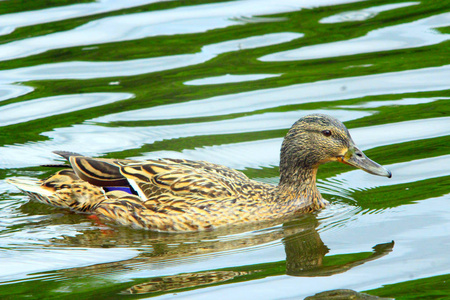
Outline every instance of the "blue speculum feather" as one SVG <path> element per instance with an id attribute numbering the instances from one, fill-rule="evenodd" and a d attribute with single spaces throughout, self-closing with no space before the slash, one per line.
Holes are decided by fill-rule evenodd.
<path id="1" fill-rule="evenodd" d="M 119 191 L 128 192 L 126 193 L 137 195 L 137 194 L 134 190 L 129 187 L 104 187 L 105 192 L 115 191 Z"/>

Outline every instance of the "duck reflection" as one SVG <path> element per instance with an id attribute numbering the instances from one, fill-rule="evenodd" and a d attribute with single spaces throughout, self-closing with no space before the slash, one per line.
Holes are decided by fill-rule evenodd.
<path id="1" fill-rule="evenodd" d="M 303 300 L 343 300 L 347 299 L 356 300 L 392 300 L 395 298 L 390 298 L 380 297 L 364 293 L 362 293 L 347 289 L 339 289 L 335 290 L 327 291 L 318 293 L 312 296 L 307 297 Z"/>
<path id="2" fill-rule="evenodd" d="M 392 251 L 394 245 L 394 241 L 387 243 L 375 245 L 372 253 L 354 253 L 329 256 L 325 256 L 329 251 L 328 247 L 324 245 L 316 229 L 318 222 L 314 217 L 315 224 L 309 228 L 304 235 L 300 236 L 296 233 L 289 234 L 289 228 L 284 229 L 287 236 L 282 239 L 285 247 L 286 257 L 286 274 L 292 276 L 303 276 L 307 277 L 316 276 L 330 276 L 336 274 L 345 272 L 354 267 L 379 258 L 387 254 Z"/>
<path id="3" fill-rule="evenodd" d="M 133 294 L 156 293 L 160 293 L 171 292 L 196 287 L 196 288 L 212 284 L 218 284 L 223 282 L 230 281 L 233 279 L 254 273 L 255 271 L 224 271 L 208 271 L 196 273 L 189 273 L 174 275 L 172 276 L 156 277 L 147 282 L 135 285 L 121 292 L 121 294 Z"/>
<path id="4" fill-rule="evenodd" d="M 90 231 L 75 237 L 67 237 L 61 242 L 66 245 L 89 247 L 110 247 L 137 246 L 143 250 L 139 256 L 129 260 L 73 269 L 65 270 L 64 276 L 70 277 L 88 273 L 95 274 L 109 272 L 116 273 L 155 268 L 156 265 L 180 264 L 183 260 L 203 260 L 207 257 L 226 255 L 244 248 L 260 245 L 267 245 L 276 241 L 281 241 L 285 247 L 286 260 L 282 261 L 205 271 L 147 278 L 121 291 L 120 294 L 133 294 L 154 293 L 158 294 L 214 285 L 259 279 L 269 276 L 284 275 L 309 277 L 314 276 L 328 276 L 344 272 L 354 267 L 383 256 L 392 251 L 395 242 L 375 245 L 372 252 L 343 254 L 330 256 L 326 256 L 329 250 L 322 240 L 316 228 L 319 223 L 314 215 L 306 215 L 293 220 L 286 222 L 281 226 L 274 224 L 258 224 L 259 227 L 233 227 L 218 231 L 187 234 L 164 234 L 152 232 L 145 232 L 123 228 Z"/>

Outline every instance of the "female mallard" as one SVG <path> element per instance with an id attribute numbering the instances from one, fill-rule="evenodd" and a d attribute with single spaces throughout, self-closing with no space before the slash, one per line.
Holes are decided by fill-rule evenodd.
<path id="1" fill-rule="evenodd" d="M 303 117 L 294 124 L 285 137 L 281 148 L 280 179 L 278 186 L 258 182 L 250 179 L 241 172 L 223 166 L 202 161 L 194 161 L 178 159 L 163 159 L 142 161 L 91 158 L 68 152 L 55 152 L 69 160 L 73 169 L 64 169 L 45 180 L 7 179 L 13 184 L 36 200 L 58 207 L 69 208 L 77 212 L 90 213 L 122 224 L 156 231 L 179 232 L 209 230 L 229 224 L 238 224 L 282 218 L 323 208 L 327 203 L 321 196 L 316 186 L 316 175 L 319 165 L 331 161 L 338 161 L 354 166 L 372 174 L 391 177 L 391 172 L 368 158 L 355 145 L 346 127 L 339 121 L 327 115 L 316 114 Z"/>

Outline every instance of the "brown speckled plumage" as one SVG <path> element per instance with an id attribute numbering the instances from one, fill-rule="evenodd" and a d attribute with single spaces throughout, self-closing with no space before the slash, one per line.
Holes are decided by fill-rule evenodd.
<path id="1" fill-rule="evenodd" d="M 90 213 L 124 225 L 158 231 L 173 232 L 180 232 L 210 230 L 225 225 L 264 221 L 288 217 L 295 214 L 313 211 L 324 207 L 326 203 L 316 188 L 316 175 L 318 166 L 329 161 L 340 161 L 361 168 L 370 173 L 390 177 L 390 172 L 369 159 L 355 146 L 345 126 L 337 120 L 325 115 L 310 115 L 302 118 L 294 124 L 283 141 L 280 163 L 280 182 L 278 186 L 258 182 L 250 179 L 241 172 L 223 166 L 202 161 L 194 161 L 178 159 L 164 159 L 143 161 L 104 159 L 97 159 L 66 152 L 55 152 L 70 160 L 72 169 L 64 169 L 43 181 L 16 179 L 7 180 L 36 200 L 59 207 L 72 209 L 77 212 Z M 130 186 L 136 191 L 137 195 L 121 191 L 104 192 L 108 186 Z"/>

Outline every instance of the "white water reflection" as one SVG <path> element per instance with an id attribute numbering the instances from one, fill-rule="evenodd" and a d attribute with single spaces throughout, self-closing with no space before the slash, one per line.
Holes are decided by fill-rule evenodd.
<path id="1" fill-rule="evenodd" d="M 359 145 L 361 149 L 366 149 L 389 145 L 399 144 L 416 140 L 426 139 L 450 135 L 450 117 L 441 117 L 439 118 L 434 118 L 413 120 L 394 123 L 389 123 L 375 126 L 355 128 L 351 130 L 351 134 L 355 142 Z"/>
<path id="2" fill-rule="evenodd" d="M 268 89 L 257 90 L 221 96 L 217 96 L 210 98 L 135 110 L 112 114 L 94 119 L 95 122 L 104 122 L 150 120 L 185 118 L 224 115 L 236 113 L 249 112 L 287 105 L 350 99 L 378 95 L 444 90 L 449 89 L 450 65 L 445 66 L 405 71 L 327 80 L 293 85 Z"/>
<path id="3" fill-rule="evenodd" d="M 32 87 L 13 84 L 1 84 L 0 87 L 0 101 L 2 101 L 22 96 L 31 92 L 34 90 Z"/>
<path id="4" fill-rule="evenodd" d="M 138 75 L 185 67 L 200 64 L 210 60 L 224 53 L 247 49 L 251 49 L 285 43 L 301 37 L 304 35 L 299 33 L 282 32 L 250 37 L 222 42 L 203 46 L 201 52 L 192 54 L 185 54 L 139 59 L 122 61 L 100 62 L 82 62 L 84 61 L 54 63 L 0 71 L 0 82 L 21 82 L 35 80 L 62 79 L 86 79 Z"/>
<path id="5" fill-rule="evenodd" d="M 43 118 L 51 116 L 85 109 L 103 105 L 131 98 L 135 95 L 128 93 L 87 93 L 83 94 L 64 95 L 49 97 L 9 104 L 8 105 L 0 106 L 0 126 L 5 126 Z"/>
<path id="6" fill-rule="evenodd" d="M 19 251 L 15 250 L 3 251 L 0 254 L 0 263 L 2 266 L 0 281 L 9 281 L 17 279 L 22 279 L 36 277 L 35 273 L 76 267 L 80 267 L 129 259 L 138 255 L 138 251 L 131 248 L 111 248 L 107 249 L 97 248 L 88 248 L 42 249 L 33 248 L 33 251 Z M 73 228 L 67 226 L 61 233 L 69 236 L 68 231 L 74 232 Z M 33 233 L 31 238 L 35 238 L 36 232 Z M 54 226 L 60 229 L 64 226 Z"/>
<path id="7" fill-rule="evenodd" d="M 321 44 L 302 47 L 298 49 L 284 51 L 263 56 L 258 59 L 265 62 L 276 61 L 291 61 L 315 59 L 343 56 L 394 50 L 415 48 L 433 45 L 446 41 L 450 39 L 450 34 L 443 34 L 434 28 L 445 27 L 450 25 L 450 13 L 444 13 L 439 15 L 433 16 L 409 23 L 405 23 L 374 30 L 362 37 L 348 40 Z"/>
<path id="8" fill-rule="evenodd" d="M 358 21 L 364 21 L 368 19 L 372 18 L 378 15 L 379 13 L 396 9 L 420 4 L 420 2 L 407 2 L 403 3 L 400 3 L 381 5 L 355 11 L 350 11 L 341 13 L 321 19 L 319 22 L 324 24 L 331 23 L 336 23 Z"/>
<path id="9" fill-rule="evenodd" d="M 450 100 L 450 97 L 431 97 L 429 98 L 405 98 L 398 100 L 375 101 L 365 102 L 360 104 L 350 105 L 339 105 L 335 107 L 342 108 L 378 108 L 388 106 L 393 106 L 416 105 L 429 103 L 441 100 Z"/>
<path id="10" fill-rule="evenodd" d="M 33 25 L 53 22 L 57 21 L 103 13 L 157 2 L 161 0 L 129 0 L 125 1 L 121 0 L 98 0 L 91 3 L 80 3 L 71 5 L 55 7 L 38 10 L 27 11 L 7 14 L 3 14 L 0 19 L 0 35 L 3 35 L 11 33 L 17 28 Z"/>
<path id="11" fill-rule="evenodd" d="M 295 11 L 305 8 L 356 2 L 363 0 L 304 0 L 300 2 L 296 0 L 280 0 L 275 2 L 271 0 L 247 0 L 245 1 L 237 1 L 178 7 L 177 8 L 108 17 L 89 22 L 74 29 L 16 41 L 0 45 L 0 60 L 8 60 L 38 54 L 49 50 L 80 46 L 132 40 L 154 36 L 197 33 L 230 26 L 243 24 L 242 21 L 238 21 L 239 17 L 244 16 L 264 15 Z"/>
<path id="12" fill-rule="evenodd" d="M 225 74 L 227 75 L 197 79 L 184 82 L 185 85 L 203 85 L 220 84 L 233 83 L 259 80 L 269 78 L 278 77 L 282 74 L 257 74 L 241 75 L 237 75 Z"/>
<path id="13" fill-rule="evenodd" d="M 392 172 L 393 176 L 388 180 L 385 178 L 375 176 L 356 170 L 351 171 L 336 175 L 336 176 L 329 179 L 339 181 L 342 189 L 351 190 L 362 190 L 385 186 L 397 185 L 407 183 L 425 180 L 434 178 L 450 176 L 450 155 L 445 155 L 441 156 L 421 159 L 384 166 Z"/>
<path id="14" fill-rule="evenodd" d="M 144 153 L 140 156 L 132 158 L 137 160 L 150 159 L 155 159 L 164 157 L 173 158 L 177 158 L 193 160 L 203 160 L 213 163 L 222 164 L 232 168 L 242 170 L 248 168 L 259 169 L 263 167 L 273 167 L 279 165 L 279 158 L 282 138 L 271 139 L 220 145 L 200 147 L 193 149 L 185 149 L 180 152 L 165 150 Z"/>

